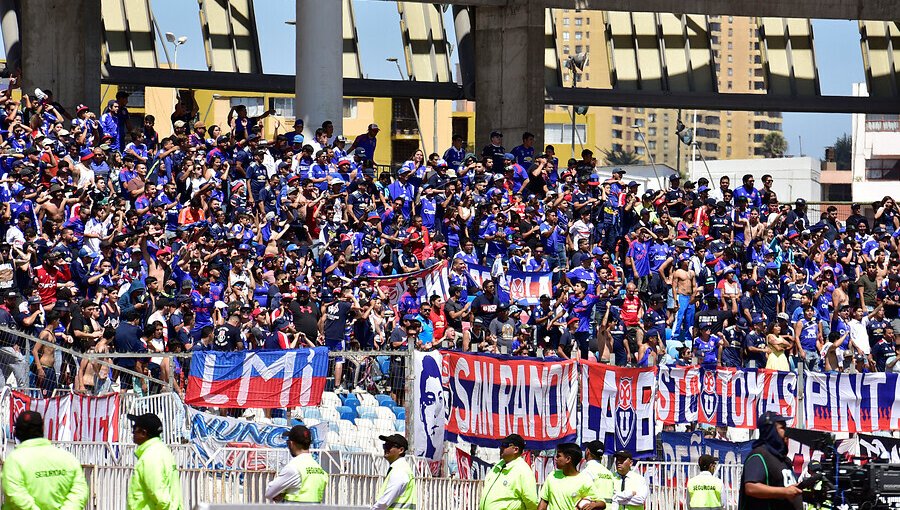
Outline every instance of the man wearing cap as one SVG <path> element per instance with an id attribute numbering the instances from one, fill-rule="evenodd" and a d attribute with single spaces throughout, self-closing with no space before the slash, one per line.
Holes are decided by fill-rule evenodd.
<path id="1" fill-rule="evenodd" d="M 162 424 L 158 416 L 151 413 L 140 415 L 127 414 L 128 419 L 133 422 L 132 431 L 134 441 L 137 446 L 135 453 L 137 460 L 128 487 L 126 502 L 128 510 L 147 509 L 161 509 L 180 510 L 183 505 L 179 472 L 172 453 L 160 437 L 163 430 Z"/>
<path id="2" fill-rule="evenodd" d="M 12 510 L 19 509 L 44 509 L 79 510 L 84 508 L 88 499 L 88 488 L 81 464 L 71 453 L 54 446 L 44 436 L 44 422 L 41 414 L 34 411 L 22 411 L 16 419 L 14 433 L 20 443 L 6 458 L 2 472 L 2 489 L 4 501 L 3 508 Z"/>
<path id="3" fill-rule="evenodd" d="M 487 160 L 489 159 L 493 161 L 493 167 L 495 172 L 502 171 L 504 164 L 504 157 L 506 153 L 506 149 L 501 145 L 503 137 L 502 133 L 493 130 L 490 134 L 490 143 L 484 146 L 481 153 L 482 160 Z"/>
<path id="4" fill-rule="evenodd" d="M 769 411 L 760 416 L 757 422 L 760 437 L 753 444 L 753 449 L 743 464 L 738 505 L 739 510 L 766 508 L 772 510 L 802 510 L 802 490 L 797 486 L 791 464 L 786 456 L 788 449 L 785 435 L 786 427 L 786 418 L 774 412 Z"/>
<path id="5" fill-rule="evenodd" d="M 725 504 L 724 495 L 724 485 L 722 481 L 713 474 L 717 464 L 717 459 L 711 455 L 705 454 L 700 456 L 698 463 L 700 470 L 699 474 L 689 479 L 687 487 L 688 493 L 688 506 L 689 510 L 716 510 L 724 508 Z"/>
<path id="6" fill-rule="evenodd" d="M 649 488 L 643 476 L 632 470 L 633 458 L 632 453 L 621 449 L 614 454 L 615 470 L 614 476 L 615 490 L 613 497 L 613 510 L 643 510 L 645 501 L 649 495 Z"/>
<path id="7" fill-rule="evenodd" d="M 370 510 L 415 510 L 417 506 L 416 484 L 413 469 L 405 457 L 409 447 L 407 439 L 399 434 L 378 436 L 383 443 L 384 458 L 389 462 L 389 468 L 386 477 L 379 490 L 379 495 Z"/>
<path id="8" fill-rule="evenodd" d="M 680 218 L 687 207 L 684 190 L 680 186 L 680 178 L 679 174 L 672 174 L 669 178 L 670 186 L 665 195 L 667 205 L 671 216 Z"/>
<path id="9" fill-rule="evenodd" d="M 365 150 L 364 159 L 369 160 L 374 160 L 374 158 L 377 142 L 377 136 L 380 130 L 377 124 L 372 123 L 368 125 L 367 132 L 359 135 L 355 138 L 349 149 L 351 152 L 358 148 Z"/>
<path id="10" fill-rule="evenodd" d="M 322 503 L 328 482 L 328 476 L 311 454 L 309 450 L 312 442 L 312 436 L 310 430 L 302 425 L 296 425 L 285 433 L 287 444 L 292 460 L 282 468 L 274 479 L 267 486 L 265 495 L 267 500 L 292 503 Z"/>
<path id="11" fill-rule="evenodd" d="M 585 457 L 586 463 L 581 471 L 592 478 L 597 496 L 603 500 L 607 505 L 611 505 L 613 496 L 615 491 L 615 479 L 611 471 L 601 463 L 602 457 L 605 447 L 601 441 L 597 440 L 593 440 L 584 444 Z"/>
<path id="12" fill-rule="evenodd" d="M 525 449 L 525 441 L 519 434 L 511 434 L 500 441 L 500 453 L 501 461 L 497 463 L 485 477 L 479 510 L 535 510 L 539 503 L 533 472 L 531 468 L 522 457 Z"/>

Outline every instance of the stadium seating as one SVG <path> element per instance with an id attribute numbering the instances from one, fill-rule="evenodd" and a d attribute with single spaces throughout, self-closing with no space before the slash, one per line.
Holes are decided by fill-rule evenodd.
<path id="1" fill-rule="evenodd" d="M 403 408 L 398 406 L 394 406 L 392 410 L 398 420 L 405 420 L 406 414 L 406 410 Z"/>
<path id="2" fill-rule="evenodd" d="M 377 407 L 373 406 L 361 406 L 356 409 L 359 418 L 367 418 L 373 420 L 379 417 L 377 413 Z"/>
<path id="3" fill-rule="evenodd" d="M 397 405 L 393 400 L 390 395 L 381 394 L 374 396 L 378 402 L 380 406 L 392 407 Z"/>
<path id="4" fill-rule="evenodd" d="M 399 419 L 395 420 L 395 427 L 398 433 L 403 434 L 406 432 L 406 427 L 405 420 L 404 420 Z"/>
<path id="5" fill-rule="evenodd" d="M 336 393 L 328 391 L 323 392 L 321 403 L 320 406 L 325 407 L 335 407 L 343 405 L 343 403 Z"/>
<path id="6" fill-rule="evenodd" d="M 360 401 L 356 394 L 350 393 L 343 397 L 343 405 L 355 409 L 360 405 Z"/>
<path id="7" fill-rule="evenodd" d="M 339 406 L 335 408 L 339 414 L 342 421 L 347 420 L 354 423 L 357 416 L 355 409 L 351 407 L 345 406 Z"/>
<path id="8" fill-rule="evenodd" d="M 384 407 L 378 407 L 374 409 L 378 419 L 388 420 L 392 420 L 396 419 L 395 413 L 392 410 L 392 408 Z"/>
<path id="9" fill-rule="evenodd" d="M 306 407 L 301 409 L 304 420 L 311 418 L 321 421 L 322 417 L 320 410 L 316 407 Z"/>

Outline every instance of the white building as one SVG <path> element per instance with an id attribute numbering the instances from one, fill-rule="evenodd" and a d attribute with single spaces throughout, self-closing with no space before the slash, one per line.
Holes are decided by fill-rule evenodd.
<path id="1" fill-rule="evenodd" d="M 729 176 L 732 190 L 741 185 L 743 176 L 747 174 L 753 175 L 755 180 L 754 186 L 759 189 L 763 188 L 761 176 L 768 174 L 773 177 L 773 189 L 782 203 L 790 202 L 800 198 L 813 202 L 821 201 L 821 187 L 820 183 L 821 165 L 820 159 L 810 157 L 755 159 L 733 160 L 715 160 L 707 161 L 708 169 L 700 159 L 688 165 L 689 177 L 693 182 L 702 177 L 712 180 L 711 188 L 718 189 L 720 176 Z"/>
<path id="2" fill-rule="evenodd" d="M 852 114 L 852 192 L 854 201 L 864 203 L 879 201 L 887 195 L 892 195 L 896 200 L 900 194 L 900 114 Z M 867 96 L 867 89 L 865 83 L 853 84 L 853 96 Z"/>

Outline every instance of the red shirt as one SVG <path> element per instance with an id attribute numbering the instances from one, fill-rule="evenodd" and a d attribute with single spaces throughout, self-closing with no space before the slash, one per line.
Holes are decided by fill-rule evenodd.
<path id="1" fill-rule="evenodd" d="M 433 337 L 435 342 L 441 341 L 447 328 L 447 322 L 442 307 L 440 309 L 433 307 L 429 315 L 429 320 L 433 323 L 434 333 Z"/>
<path id="2" fill-rule="evenodd" d="M 634 297 L 630 298 L 626 296 L 621 307 L 621 317 L 626 326 L 632 327 L 639 324 L 638 314 L 641 309 L 641 300 L 636 294 Z"/>
<path id="3" fill-rule="evenodd" d="M 60 269 L 53 267 L 48 268 L 42 265 L 37 268 L 35 272 L 38 285 L 38 292 L 43 306 L 53 305 L 56 301 L 57 285 L 58 281 L 68 281 L 71 279 L 67 265 Z"/>

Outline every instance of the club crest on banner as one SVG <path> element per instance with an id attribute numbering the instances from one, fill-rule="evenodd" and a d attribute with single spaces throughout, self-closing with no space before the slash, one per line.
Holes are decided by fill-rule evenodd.
<path id="1" fill-rule="evenodd" d="M 715 416 L 717 408 L 717 401 L 716 386 L 717 388 L 716 372 L 712 370 L 704 372 L 703 377 L 703 381 L 701 397 L 701 406 L 704 413 L 707 418 L 711 418 Z"/>
<path id="2" fill-rule="evenodd" d="M 630 441 L 635 429 L 635 423 L 634 400 L 632 378 L 628 377 L 622 377 L 618 383 L 617 400 L 618 411 L 616 414 L 616 434 L 619 441 L 623 444 L 628 444 Z"/>
<path id="3" fill-rule="evenodd" d="M 524 279 L 520 278 L 514 278 L 510 280 L 510 295 L 525 295 L 525 283 Z"/>

